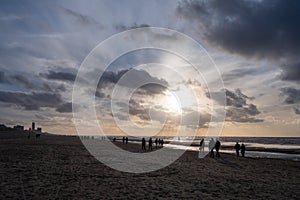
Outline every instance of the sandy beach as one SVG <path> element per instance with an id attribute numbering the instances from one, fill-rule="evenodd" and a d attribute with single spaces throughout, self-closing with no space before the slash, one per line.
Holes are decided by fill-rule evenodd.
<path id="1" fill-rule="evenodd" d="M 189 151 L 172 164 L 165 168 L 154 172 L 143 174 L 132 174 L 117 171 L 106 166 L 90 155 L 77 137 L 65 136 L 44 135 L 37 140 L 35 138 L 27 139 L 25 135 L 18 137 L 6 137 L 1 132 L 0 147 L 0 199 L 214 199 L 218 198 L 227 199 L 298 199 L 300 194 L 300 176 L 299 172 L 300 162 L 285 160 L 257 158 L 240 158 L 227 154 L 221 154 L 221 158 L 212 159 L 207 156 L 203 159 L 198 159 L 198 153 Z M 116 141 L 117 145 L 134 152 L 140 152 L 141 145 L 131 144 L 124 145 Z"/>

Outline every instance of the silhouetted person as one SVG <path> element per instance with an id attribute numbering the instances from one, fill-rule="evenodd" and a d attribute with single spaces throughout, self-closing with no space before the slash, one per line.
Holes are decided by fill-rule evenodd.
<path id="1" fill-rule="evenodd" d="M 115 136 L 113 139 L 113 142 L 117 141 L 116 140 Z"/>
<path id="2" fill-rule="evenodd" d="M 161 146 L 165 145 L 164 144 L 164 140 L 162 138 L 161 140 Z"/>
<path id="3" fill-rule="evenodd" d="M 156 149 L 158 144 L 158 139 L 156 137 L 155 141 Z"/>
<path id="4" fill-rule="evenodd" d="M 122 139 L 123 145 L 125 142 L 125 137 L 123 137 Z"/>
<path id="5" fill-rule="evenodd" d="M 128 137 L 126 137 L 125 140 L 126 140 L 126 144 L 128 144 Z"/>
<path id="6" fill-rule="evenodd" d="M 152 142 L 153 144 L 152 139 L 150 136 L 148 143 L 149 143 L 149 150 L 152 150 Z"/>
<path id="7" fill-rule="evenodd" d="M 159 137 L 158 142 L 158 144 L 161 145 L 161 139 Z"/>
<path id="8" fill-rule="evenodd" d="M 242 142 L 241 148 L 241 152 L 243 158 L 245 155 L 245 153 L 246 149 L 244 144 Z"/>
<path id="9" fill-rule="evenodd" d="M 220 157 L 220 155 L 219 151 L 221 146 L 221 143 L 218 139 L 215 144 L 216 153 L 216 157 Z"/>
<path id="10" fill-rule="evenodd" d="M 214 151 L 215 143 L 212 137 L 210 141 L 209 140 L 209 145 L 210 157 L 213 158 L 214 158 Z"/>
<path id="11" fill-rule="evenodd" d="M 239 156 L 239 152 L 240 148 L 241 148 L 239 143 L 237 141 L 234 147 L 234 149 L 236 150 L 236 154 L 238 158 Z"/>
<path id="12" fill-rule="evenodd" d="M 204 151 L 204 139 L 201 139 L 200 143 L 200 147 L 199 148 L 200 152 Z"/>
<path id="13" fill-rule="evenodd" d="M 146 150 L 146 142 L 145 138 L 142 138 L 142 150 Z"/>

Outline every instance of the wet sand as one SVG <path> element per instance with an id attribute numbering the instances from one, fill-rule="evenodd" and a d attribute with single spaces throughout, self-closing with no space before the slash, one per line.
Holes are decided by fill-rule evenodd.
<path id="1" fill-rule="evenodd" d="M 104 165 L 91 156 L 77 137 L 44 135 L 36 141 L 35 138 L 28 139 L 24 136 L 18 137 L 1 137 L 0 131 L 0 199 L 213 199 L 217 198 L 228 199 L 299 199 L 300 191 L 300 162 L 274 159 L 254 158 L 240 158 L 227 154 L 221 154 L 221 158 L 212 159 L 208 157 L 198 159 L 198 152 L 187 152 L 174 163 L 158 171 L 144 174 L 133 174 L 116 171 Z M 134 152 L 141 152 L 141 146 L 134 144 L 124 145 L 118 141 L 117 145 Z"/>

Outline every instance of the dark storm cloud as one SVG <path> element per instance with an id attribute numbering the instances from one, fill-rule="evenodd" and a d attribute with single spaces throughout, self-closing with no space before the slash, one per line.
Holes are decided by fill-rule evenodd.
<path id="1" fill-rule="evenodd" d="M 180 2 L 177 8 L 177 13 L 181 16 L 193 20 L 198 20 L 200 24 L 205 25 L 206 29 L 206 38 L 215 43 L 232 52 L 249 56 L 255 55 L 260 57 L 267 56 L 276 57 L 291 53 L 295 55 L 299 53 L 300 49 L 300 28 L 299 24 L 300 18 L 300 4 L 298 1 L 286 0 L 264 1 L 253 1 L 239 0 L 219 1 L 215 0 L 205 1 L 188 0 Z"/>
<path id="2" fill-rule="evenodd" d="M 286 97 L 284 101 L 285 104 L 296 104 L 300 103 L 300 89 L 298 89 L 291 87 L 285 87 L 287 88 L 282 88 L 281 91 L 281 95 Z"/>
<path id="3" fill-rule="evenodd" d="M 300 1 L 287 0 L 259 1 L 236 0 L 220 1 L 214 0 L 208 1 L 182 0 L 177 7 L 177 13 L 179 16 L 195 22 L 204 32 L 203 36 L 211 43 L 221 47 L 227 51 L 249 57 L 264 58 L 268 58 L 279 61 L 279 57 L 290 62 L 285 66 L 281 63 L 277 63 L 284 70 L 281 76 L 282 80 L 296 81 L 300 80 L 299 74 L 299 64 L 292 64 L 299 62 L 298 56 L 300 52 L 300 11 Z M 298 72 L 297 75 L 293 72 Z"/>
<path id="4" fill-rule="evenodd" d="M 0 91 L 0 101 L 6 103 L 11 104 L 25 108 L 27 110 L 38 110 L 42 107 L 45 107 L 54 108 L 59 105 L 63 102 L 60 95 L 59 94 L 43 93 L 39 93 L 35 92 L 29 93 L 11 92 L 5 91 Z"/>

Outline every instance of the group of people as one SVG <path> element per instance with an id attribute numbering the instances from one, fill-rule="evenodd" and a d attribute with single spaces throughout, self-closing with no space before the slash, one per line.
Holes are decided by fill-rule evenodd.
<path id="1" fill-rule="evenodd" d="M 213 138 L 211 138 L 208 145 L 209 150 L 209 154 L 211 158 L 213 158 L 215 157 L 214 150 L 216 150 L 216 157 L 220 157 L 220 153 L 219 151 L 221 146 L 221 142 L 218 140 L 215 141 Z M 242 157 L 246 156 L 245 155 L 246 148 L 244 144 L 240 145 L 237 141 L 234 147 L 235 151 L 236 149 L 236 154 L 238 158 L 241 152 Z M 203 138 L 200 142 L 200 146 L 199 149 L 201 153 L 202 151 L 203 153 L 205 144 L 204 140 Z"/>
<path id="2" fill-rule="evenodd" d="M 123 137 L 122 140 L 123 144 L 128 144 L 128 137 Z"/>
<path id="3" fill-rule="evenodd" d="M 164 140 L 159 138 L 159 139 L 156 138 L 154 142 L 157 149 L 158 145 L 160 146 L 163 146 L 164 144 Z M 152 150 L 153 142 L 152 138 L 150 137 L 148 141 L 149 150 Z M 144 138 L 142 138 L 142 150 L 146 150 L 146 139 Z"/>
<path id="4" fill-rule="evenodd" d="M 241 146 L 237 141 L 234 147 L 235 151 L 236 149 L 236 153 L 237 157 L 239 157 L 239 153 L 241 150 L 241 154 L 243 158 L 245 155 L 246 148 L 244 144 L 243 145 L 243 142 Z"/>
<path id="5" fill-rule="evenodd" d="M 209 146 L 210 157 L 213 158 L 215 157 L 214 150 L 215 148 L 216 152 L 216 157 L 220 157 L 220 153 L 219 151 L 221 146 L 221 142 L 218 140 L 214 141 L 214 140 L 212 137 L 209 142 L 208 148 Z M 203 138 L 200 142 L 200 146 L 199 148 L 200 152 L 203 152 L 204 150 L 205 143 Z"/>

